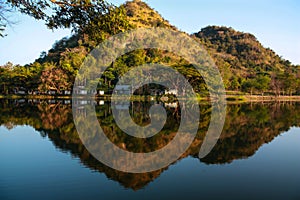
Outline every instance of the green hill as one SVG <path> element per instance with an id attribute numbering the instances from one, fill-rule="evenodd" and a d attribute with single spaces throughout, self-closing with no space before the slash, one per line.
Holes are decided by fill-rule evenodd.
<path id="1" fill-rule="evenodd" d="M 217 65 L 223 73 L 228 89 L 241 89 L 230 84 L 234 79 L 239 78 L 240 80 L 240 84 L 242 84 L 243 79 L 250 78 L 260 75 L 269 75 L 270 78 L 272 74 L 281 74 L 288 73 L 292 75 L 296 75 L 299 68 L 299 66 L 294 66 L 288 61 L 278 56 L 275 52 L 268 48 L 263 47 L 261 43 L 256 39 L 254 35 L 237 31 L 231 28 L 215 26 L 209 26 L 194 34 L 193 37 L 198 39 L 206 48 L 214 59 Z"/>
<path id="2" fill-rule="evenodd" d="M 98 26 L 96 30 L 101 30 L 100 32 L 76 33 L 69 38 L 64 38 L 54 44 L 52 49 L 47 52 L 43 52 L 40 57 L 34 63 L 24 66 L 11 67 L 7 66 L 0 67 L 0 71 L 4 71 L 0 75 L 0 92 L 5 94 L 20 90 L 32 91 L 37 90 L 42 93 L 53 90 L 59 93 L 65 90 L 71 90 L 73 82 L 82 62 L 88 53 L 100 42 L 111 35 L 131 29 L 143 27 L 163 27 L 178 30 L 153 9 L 143 2 L 139 0 L 135 0 L 126 3 L 107 14 L 105 24 L 92 25 L 92 27 Z M 241 91 L 249 93 L 257 93 L 261 94 L 266 92 L 277 95 L 292 94 L 300 94 L 300 83 L 299 79 L 300 73 L 300 66 L 293 65 L 288 61 L 278 56 L 275 52 L 268 48 L 263 47 L 252 34 L 236 31 L 231 28 L 215 26 L 207 26 L 197 33 L 190 35 L 205 47 L 219 68 L 222 75 L 225 86 L 227 90 Z M 177 56 L 169 52 L 163 52 L 158 50 L 148 49 L 133 52 L 118 59 L 102 79 L 102 90 L 110 91 L 118 80 L 119 77 L 131 67 L 147 63 L 164 63 L 177 69 L 184 75 L 189 78 L 198 93 L 206 89 L 203 80 L 191 67 L 188 63 Z"/>

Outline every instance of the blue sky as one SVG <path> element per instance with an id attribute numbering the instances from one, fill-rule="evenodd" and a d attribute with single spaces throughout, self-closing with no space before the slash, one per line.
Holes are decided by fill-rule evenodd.
<path id="1" fill-rule="evenodd" d="M 272 49 L 279 55 L 295 64 L 300 64 L 300 1 L 296 0 L 200 0 L 145 0 L 149 5 L 156 10 L 166 19 L 181 30 L 190 33 L 197 32 L 202 28 L 208 25 L 222 25 L 229 26 L 237 30 L 254 34 L 263 45 Z M 26 16 L 17 13 L 10 17 L 18 23 L 8 28 L 6 32 L 8 36 L 4 38 L 0 38 L 0 65 L 10 61 L 16 64 L 26 64 L 32 62 L 39 57 L 41 52 L 49 50 L 54 42 L 70 34 L 70 30 L 57 30 L 53 32 L 45 27 L 44 24 Z M 118 4 L 126 2 L 122 0 L 110 0 L 111 3 Z"/>

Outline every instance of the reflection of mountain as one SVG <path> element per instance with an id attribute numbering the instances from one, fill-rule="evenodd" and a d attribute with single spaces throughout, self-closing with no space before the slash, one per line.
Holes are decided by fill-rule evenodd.
<path id="1" fill-rule="evenodd" d="M 93 170 L 105 173 L 108 178 L 117 181 L 125 187 L 138 190 L 157 178 L 166 169 L 162 169 L 154 172 L 139 174 L 124 173 L 110 168 L 100 163 L 94 158 L 90 154 L 81 143 L 73 123 L 71 106 L 60 102 L 54 104 L 44 101 L 38 104 L 19 102 L 11 100 L 0 100 L 0 107 L 1 112 L 0 119 L 0 125 L 4 125 L 8 128 L 12 128 L 16 125 L 30 125 L 40 132 L 42 136 L 47 135 L 56 147 L 63 151 L 70 152 L 75 156 L 80 158 L 81 162 Z M 245 158 L 254 155 L 257 150 L 263 145 L 270 142 L 281 133 L 288 130 L 291 126 L 298 126 L 300 121 L 300 104 L 296 103 L 272 103 L 264 104 L 260 103 L 258 104 L 249 104 L 229 105 L 223 132 L 217 144 L 211 153 L 201 161 L 208 164 L 219 164 L 232 162 L 233 160 Z M 131 151 L 140 152 L 153 151 L 154 149 L 161 148 L 170 142 L 173 138 L 178 128 L 180 117 L 180 113 L 177 108 L 167 108 L 168 117 L 168 121 L 161 133 L 154 137 L 149 139 L 138 139 L 122 134 L 114 122 L 109 106 L 106 104 L 101 106 L 96 107 L 98 118 L 102 127 L 110 140 L 120 147 Z M 201 121 L 198 134 L 192 145 L 181 158 L 181 159 L 190 155 L 196 158 L 198 153 L 210 120 L 210 106 L 200 106 L 201 114 Z M 151 104 L 144 104 L 135 102 L 130 107 L 132 116 L 137 124 L 143 125 L 149 123 L 148 116 L 141 113 L 146 113 Z"/>
<path id="2" fill-rule="evenodd" d="M 137 190 L 143 187 L 156 178 L 160 175 L 163 170 L 160 170 L 155 172 L 140 174 L 134 174 L 121 172 L 113 169 L 101 163 L 97 160 L 88 152 L 79 139 L 71 139 L 68 137 L 68 133 L 54 134 L 49 131 L 48 136 L 49 138 L 57 148 L 64 150 L 62 151 L 67 151 L 72 153 L 72 155 L 79 157 L 82 163 L 91 169 L 100 172 L 105 173 L 108 178 L 117 181 L 125 187 L 130 188 Z"/>
<path id="3" fill-rule="evenodd" d="M 251 104 L 235 105 L 229 106 L 229 110 L 226 119 L 226 123 L 221 136 L 217 144 L 209 155 L 200 161 L 209 164 L 219 164 L 231 162 L 236 159 L 246 158 L 254 155 L 261 146 L 272 141 L 276 137 L 282 133 L 288 131 L 291 126 L 300 126 L 300 120 L 299 103 L 293 103 L 273 104 Z"/>

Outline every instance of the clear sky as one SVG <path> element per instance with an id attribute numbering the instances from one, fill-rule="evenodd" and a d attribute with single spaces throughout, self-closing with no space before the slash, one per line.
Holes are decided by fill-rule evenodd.
<path id="1" fill-rule="evenodd" d="M 229 26 L 237 30 L 254 34 L 263 45 L 272 49 L 279 55 L 295 64 L 300 64 L 300 0 L 145 0 L 149 5 L 156 10 L 166 19 L 181 30 L 190 33 L 197 32 L 207 25 L 222 25 Z M 58 30 L 53 32 L 47 29 L 44 24 L 21 14 L 15 14 L 10 18 L 17 20 L 17 24 L 7 28 L 8 37 L 0 38 L 0 65 L 10 61 L 16 64 L 26 64 L 32 62 L 39 57 L 41 52 L 49 50 L 54 42 L 70 34 L 70 30 Z M 126 1 L 120 0 L 110 0 L 110 2 L 118 5 Z"/>

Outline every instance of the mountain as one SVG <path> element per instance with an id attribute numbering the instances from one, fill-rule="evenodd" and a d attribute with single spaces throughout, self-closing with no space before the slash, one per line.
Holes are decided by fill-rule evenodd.
<path id="1" fill-rule="evenodd" d="M 225 86 L 227 90 L 241 91 L 248 93 L 257 93 L 262 94 L 266 92 L 274 95 L 295 94 L 300 94 L 300 66 L 292 65 L 289 61 L 282 58 L 269 48 L 265 48 L 252 34 L 240 32 L 228 27 L 218 26 L 209 26 L 202 29 L 197 33 L 189 35 L 204 46 L 215 62 L 221 73 Z M 172 25 L 157 12 L 145 3 L 139 0 L 135 0 L 126 3 L 115 10 L 108 14 L 106 24 L 100 26 L 102 33 L 93 33 L 89 35 L 85 33 L 76 33 L 69 38 L 64 38 L 54 44 L 52 49 L 47 52 L 43 52 L 35 63 L 25 66 L 19 66 L 26 69 L 19 70 L 10 80 L 8 76 L 0 78 L 6 83 L 0 83 L 0 93 L 8 93 L 13 90 L 17 90 L 25 84 L 15 84 L 20 75 L 22 80 L 28 76 L 30 77 L 23 82 L 32 82 L 32 84 L 27 86 L 27 90 L 38 90 L 43 93 L 49 90 L 55 90 L 58 94 L 65 90 L 71 90 L 73 81 L 86 55 L 97 45 L 97 41 L 101 41 L 114 33 L 117 33 L 132 29 L 144 27 L 158 27 L 169 28 L 178 31 L 176 27 Z M 157 50 L 149 49 L 151 50 L 139 50 L 123 56 L 116 61 L 107 76 L 103 76 L 102 81 L 102 90 L 109 92 L 120 76 L 131 67 L 147 63 L 155 63 L 159 62 L 175 68 L 192 82 L 196 92 L 201 92 L 206 89 L 204 81 L 196 71 L 191 70 L 190 64 L 170 52 L 164 52 Z M 49 74 L 62 74 L 59 81 L 55 80 L 56 75 L 49 79 Z M 23 71 L 30 72 L 34 71 L 29 75 L 24 76 Z M 15 77 L 15 82 L 7 83 Z M 1 70 L 8 68 L 2 67 Z M 12 71 L 11 74 L 16 72 Z"/>
<path id="2" fill-rule="evenodd" d="M 236 31 L 232 28 L 221 26 L 209 26 L 196 33 L 192 34 L 193 37 L 197 39 L 200 43 L 204 45 L 207 50 L 214 59 L 217 65 L 222 72 L 224 80 L 231 81 L 237 77 L 242 79 L 255 77 L 259 74 L 263 74 L 282 73 L 287 72 L 295 74 L 300 70 L 299 66 L 294 66 L 289 61 L 282 58 L 269 48 L 263 47 L 261 43 L 257 40 L 255 36 L 249 33 L 245 33 Z M 239 88 L 230 88 L 234 90 Z M 231 72 L 227 74 L 226 72 Z"/>

